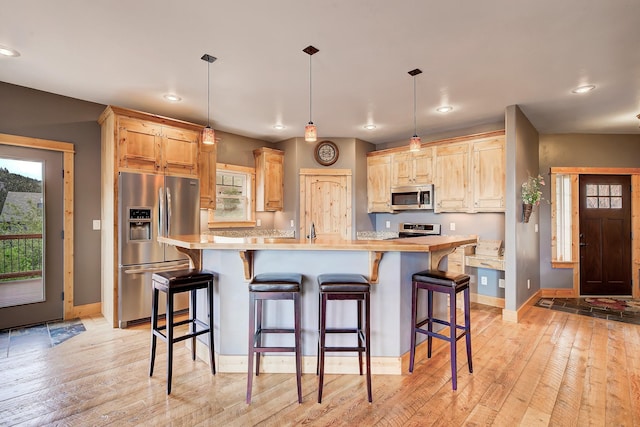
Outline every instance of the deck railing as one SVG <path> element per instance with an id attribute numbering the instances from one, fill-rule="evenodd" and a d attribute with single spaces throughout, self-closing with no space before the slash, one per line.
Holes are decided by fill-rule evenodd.
<path id="1" fill-rule="evenodd" d="M 0 235 L 0 281 L 31 278 L 42 276 L 42 258 L 43 249 L 42 240 L 42 234 L 18 234 L 16 235 Z"/>

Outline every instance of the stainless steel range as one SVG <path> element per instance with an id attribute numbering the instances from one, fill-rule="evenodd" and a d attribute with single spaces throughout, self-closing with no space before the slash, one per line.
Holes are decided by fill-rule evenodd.
<path id="1" fill-rule="evenodd" d="M 399 231 L 398 238 L 418 237 L 422 236 L 435 235 L 441 235 L 441 228 L 440 224 L 401 223 L 399 226 Z"/>

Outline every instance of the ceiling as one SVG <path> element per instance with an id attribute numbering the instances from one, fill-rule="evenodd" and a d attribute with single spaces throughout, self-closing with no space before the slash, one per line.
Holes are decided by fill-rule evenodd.
<path id="1" fill-rule="evenodd" d="M 300 136 L 309 117 L 309 77 L 312 70 L 312 119 L 318 127 L 319 138 L 354 137 L 378 144 L 409 139 L 413 133 L 413 78 L 407 72 L 418 67 L 424 72 L 415 78 L 418 135 L 427 135 L 503 121 L 506 106 L 518 104 L 540 133 L 640 133 L 640 23 L 640 0 L 540 0 L 534 1 L 490 0 L 474 1 L 390 0 L 233 0 L 116 0 L 97 2 L 82 0 L 0 0 L 3 19 L 0 28 L 0 44 L 20 51 L 21 57 L 0 57 L 0 81 L 89 101 L 136 109 L 199 123 L 207 124 L 207 77 L 210 77 L 210 124 L 216 129 L 273 142 Z M 596 85 L 595 90 L 583 95 L 572 94 L 572 89 L 585 84 Z M 301 50 L 310 44 L 321 50 L 311 58 Z M 181 96 L 181 102 L 171 103 L 162 98 L 167 92 Z M 211 65 L 200 59 L 205 52 L 219 58 Z M 445 103 L 455 109 L 446 115 L 434 110 Z M 375 130 L 364 130 L 364 124 L 375 124 Z M 284 124 L 284 130 L 275 130 L 274 124 Z"/>

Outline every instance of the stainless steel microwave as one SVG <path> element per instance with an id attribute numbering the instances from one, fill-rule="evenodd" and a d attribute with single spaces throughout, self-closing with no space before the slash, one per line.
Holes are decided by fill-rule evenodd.
<path id="1" fill-rule="evenodd" d="M 418 186 L 414 186 L 392 187 L 391 192 L 391 208 L 394 210 L 428 210 L 433 209 L 433 185 L 420 185 Z"/>

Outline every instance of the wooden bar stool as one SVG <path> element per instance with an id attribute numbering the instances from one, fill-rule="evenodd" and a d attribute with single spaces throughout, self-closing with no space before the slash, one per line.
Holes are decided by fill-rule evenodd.
<path id="1" fill-rule="evenodd" d="M 151 332 L 151 351 L 149 375 L 153 376 L 156 348 L 156 338 L 159 338 L 167 343 L 167 394 L 171 393 L 172 376 L 173 344 L 191 338 L 192 342 L 192 361 L 196 356 L 196 336 L 208 333 L 210 365 L 212 374 L 216 374 L 214 355 L 213 301 L 213 289 L 214 273 L 204 270 L 184 269 L 154 273 L 152 277 L 153 294 L 152 299 Z M 184 292 L 191 292 L 191 308 L 189 318 L 178 322 L 174 322 L 174 295 Z M 196 290 L 207 288 L 208 312 L 208 322 L 204 322 L 196 318 Z M 158 327 L 158 304 L 159 292 L 165 292 L 167 301 L 166 310 L 166 324 Z M 189 332 L 179 337 L 174 337 L 174 328 L 189 323 Z"/>
<path id="2" fill-rule="evenodd" d="M 409 372 L 413 372 L 416 342 L 416 333 L 426 334 L 428 342 L 427 357 L 430 358 L 432 353 L 432 337 L 438 338 L 450 342 L 452 381 L 452 389 L 457 390 L 457 365 L 456 361 L 457 341 L 464 336 L 466 340 L 467 359 L 469 372 L 473 372 L 472 364 L 470 322 L 470 301 L 469 286 L 470 276 L 463 274 L 454 274 L 437 270 L 425 270 L 412 275 L 412 327 Z M 433 292 L 443 293 L 449 295 L 449 321 L 433 318 Z M 427 290 L 427 308 L 428 312 L 427 319 L 417 322 L 417 301 L 419 289 Z M 464 292 L 464 325 L 458 325 L 456 321 L 456 296 L 458 292 Z M 450 327 L 448 336 L 433 331 L 433 322 Z M 421 327 L 427 323 L 427 330 Z M 459 336 L 457 330 L 463 330 Z"/>
<path id="3" fill-rule="evenodd" d="M 300 297 L 303 275 L 295 273 L 263 273 L 255 276 L 249 284 L 250 305 L 249 324 L 248 371 L 246 400 L 247 404 L 251 403 L 254 357 L 255 353 L 255 375 L 259 376 L 260 354 L 268 352 L 295 352 L 298 402 L 302 404 L 302 390 L 301 385 L 302 363 L 301 334 L 301 301 Z M 264 300 L 293 300 L 294 306 L 294 328 L 263 328 L 263 304 Z M 262 345 L 263 334 L 293 333 L 294 337 L 294 347 L 276 346 L 267 347 Z"/>
<path id="4" fill-rule="evenodd" d="M 318 403 L 321 403 L 323 388 L 325 352 L 358 352 L 359 364 L 359 374 L 363 375 L 362 360 L 362 354 L 365 352 L 368 401 L 372 403 L 370 344 L 370 283 L 364 276 L 357 274 L 322 274 L 317 277 L 319 288 L 319 335 L 317 372 L 319 376 L 318 391 Z M 326 328 L 326 309 L 328 300 L 355 300 L 357 305 L 357 326 L 353 328 Z M 340 334 L 351 333 L 357 335 L 357 346 L 346 347 L 342 346 L 336 346 L 330 347 L 326 346 L 326 334 L 333 333 Z"/>

